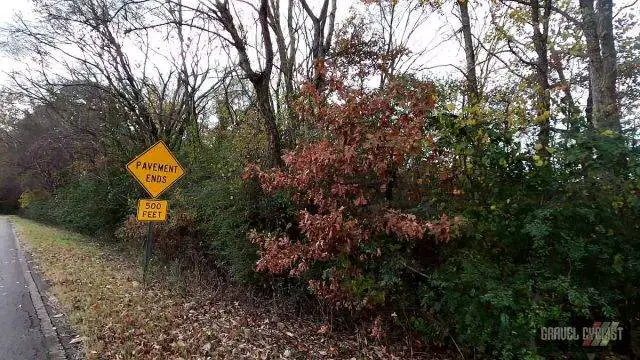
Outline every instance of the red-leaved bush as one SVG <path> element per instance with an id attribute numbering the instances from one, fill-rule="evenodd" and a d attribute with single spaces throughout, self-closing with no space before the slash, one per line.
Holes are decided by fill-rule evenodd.
<path id="1" fill-rule="evenodd" d="M 311 138 L 315 139 L 284 155 L 284 164 L 282 168 L 263 171 L 256 166 L 246 168 L 245 179 L 256 178 L 266 193 L 284 192 L 289 196 L 297 214 L 297 223 L 276 233 L 250 232 L 250 239 L 260 247 L 260 256 L 256 269 L 276 274 L 287 273 L 297 277 L 305 275 L 312 290 L 321 298 L 338 307 L 368 306 L 374 303 L 370 290 L 367 296 L 357 296 L 363 286 L 357 286 L 357 280 L 367 276 L 365 269 L 380 261 L 386 244 L 422 241 L 450 241 L 450 219 L 444 213 L 436 219 L 426 219 L 427 214 L 411 213 L 400 205 L 408 196 L 397 202 L 395 193 L 415 187 L 417 179 L 411 174 L 418 168 L 442 166 L 435 149 L 435 142 L 426 129 L 426 120 L 434 108 L 435 96 L 431 85 L 423 82 L 409 81 L 391 83 L 384 91 L 368 92 L 345 87 L 344 83 L 336 79 L 329 79 L 322 94 L 310 85 L 302 89 L 297 112 L 306 125 Z M 421 189 L 413 197 L 415 202 L 422 201 Z M 313 268 L 319 269 L 313 274 L 308 271 Z M 291 226 L 298 231 L 290 231 Z"/>

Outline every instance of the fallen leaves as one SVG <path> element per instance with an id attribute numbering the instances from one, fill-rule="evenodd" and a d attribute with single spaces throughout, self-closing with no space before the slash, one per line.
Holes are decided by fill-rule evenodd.
<path id="1" fill-rule="evenodd" d="M 221 296 L 202 294 L 185 298 L 169 290 L 161 284 L 154 284 L 146 289 L 136 281 L 141 276 L 134 260 L 127 260 L 80 236 L 22 219 L 15 219 L 17 230 L 50 281 L 55 295 L 79 334 L 72 342 L 82 342 L 88 359 L 348 359 L 389 359 L 434 358 L 421 356 L 410 356 L 409 349 L 397 346 L 392 350 L 385 346 L 369 342 L 360 334 L 334 334 L 328 325 L 286 314 L 277 314 L 269 309 L 246 305 L 237 297 L 241 292 L 230 291 Z M 57 241 L 63 235 L 66 241 Z"/>

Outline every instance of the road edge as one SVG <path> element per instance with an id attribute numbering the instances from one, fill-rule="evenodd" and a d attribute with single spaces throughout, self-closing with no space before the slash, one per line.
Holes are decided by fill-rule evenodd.
<path id="1" fill-rule="evenodd" d="M 52 322 L 42 300 L 42 296 L 33 278 L 21 247 L 19 237 L 15 230 L 13 221 L 9 220 L 8 222 L 14 237 L 23 274 L 29 290 L 30 296 L 40 322 L 40 328 L 43 334 L 45 342 L 48 358 L 54 360 L 66 360 L 67 358 L 62 346 L 60 340 L 56 331 L 53 327 Z"/>

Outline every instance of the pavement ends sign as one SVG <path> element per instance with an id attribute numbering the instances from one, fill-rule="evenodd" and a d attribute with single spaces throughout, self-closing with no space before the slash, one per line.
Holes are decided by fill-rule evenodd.
<path id="1" fill-rule="evenodd" d="M 159 141 L 127 164 L 127 169 L 132 175 L 144 188 L 153 198 L 156 198 L 170 187 L 185 174 L 185 171 L 175 158 L 163 141 Z"/>
<path id="2" fill-rule="evenodd" d="M 168 201 L 164 200 L 142 199 L 138 200 L 137 216 L 137 220 L 142 222 L 151 221 L 156 221 L 161 222 L 166 221 L 167 217 L 168 209 Z"/>

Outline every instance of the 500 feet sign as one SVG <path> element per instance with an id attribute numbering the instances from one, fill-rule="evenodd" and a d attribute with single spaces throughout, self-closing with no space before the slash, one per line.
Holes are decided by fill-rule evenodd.
<path id="1" fill-rule="evenodd" d="M 127 164 L 127 169 L 133 176 L 153 198 L 156 198 L 170 187 L 185 174 L 185 171 L 175 158 L 163 141 L 159 141 Z"/>
<path id="2" fill-rule="evenodd" d="M 146 222 L 150 221 L 163 222 L 167 220 L 168 206 L 168 201 L 164 200 L 155 200 L 141 199 L 138 201 L 137 216 L 137 220 L 141 222 Z"/>

